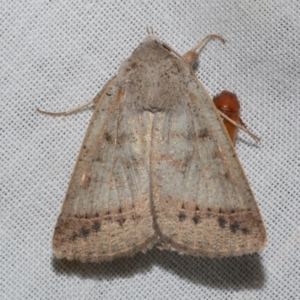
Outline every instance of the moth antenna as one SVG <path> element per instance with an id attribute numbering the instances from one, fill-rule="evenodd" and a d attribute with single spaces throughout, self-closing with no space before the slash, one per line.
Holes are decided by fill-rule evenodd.
<path id="1" fill-rule="evenodd" d="M 223 38 L 219 35 L 215 34 L 211 34 L 206 36 L 199 42 L 198 42 L 196 46 L 189 51 L 191 51 L 195 52 L 205 44 L 208 40 L 213 39 L 215 38 L 220 40 L 223 44 L 226 42 L 224 38 Z"/>
<path id="2" fill-rule="evenodd" d="M 80 110 L 85 107 L 89 105 L 94 103 L 94 99 L 93 99 L 78 106 L 66 111 L 62 112 L 50 112 L 42 110 L 41 110 L 38 108 L 35 110 L 40 113 L 49 115 L 54 116 L 65 116 L 73 113 Z"/>
<path id="3" fill-rule="evenodd" d="M 154 34 L 153 27 L 151 26 L 147 26 L 146 28 L 147 32 L 149 35 L 153 35 Z"/>
<path id="4" fill-rule="evenodd" d="M 221 117 L 225 119 L 229 122 L 235 126 L 239 128 L 250 135 L 256 142 L 259 142 L 260 140 L 260 138 L 252 133 L 251 131 L 246 128 L 246 126 L 244 126 L 234 121 L 225 114 L 220 111 L 219 110 L 219 115 L 220 113 Z"/>
<path id="5" fill-rule="evenodd" d="M 69 110 L 62 112 L 50 112 L 42 110 L 41 110 L 38 108 L 35 110 L 40 113 L 49 115 L 54 116 L 65 116 L 76 112 L 87 106 L 91 105 L 92 104 L 96 104 L 102 99 L 105 92 L 115 80 L 116 76 L 113 76 L 104 86 L 102 90 L 91 100 L 80 105 Z"/>
<path id="6" fill-rule="evenodd" d="M 189 63 L 192 68 L 194 69 L 197 67 L 198 63 L 198 59 L 199 53 L 197 53 L 197 50 L 203 46 L 208 40 L 213 39 L 219 39 L 223 44 L 225 43 L 225 39 L 224 39 L 219 35 L 215 34 L 212 34 L 205 36 L 201 41 L 197 43 L 195 47 L 194 47 L 183 55 L 184 60 L 188 63 Z"/>

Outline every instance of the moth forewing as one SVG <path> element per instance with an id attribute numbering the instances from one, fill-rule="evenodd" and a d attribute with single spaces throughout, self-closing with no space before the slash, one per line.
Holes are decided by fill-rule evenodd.
<path id="1" fill-rule="evenodd" d="M 138 151 L 127 155 L 120 154 L 120 149 L 128 147 L 124 138 L 135 135 L 139 123 L 133 122 L 131 128 L 127 118 L 122 118 L 121 112 L 123 92 L 116 78 L 110 82 L 97 98 L 94 112 L 89 125 L 73 172 L 62 208 L 56 224 L 53 239 L 53 248 L 55 256 L 59 258 L 76 259 L 83 261 L 94 261 L 109 260 L 116 257 L 129 255 L 151 246 L 156 238 L 152 223 L 152 217 L 150 209 L 149 190 L 149 172 L 147 168 L 148 163 L 142 163 L 140 169 L 134 174 L 131 159 L 139 155 Z M 143 151 L 146 158 L 149 147 L 149 142 L 144 142 L 139 152 Z M 151 117 L 144 116 L 145 127 L 150 127 L 147 123 Z M 148 136 L 146 132 L 140 139 Z M 133 149 L 136 144 L 132 144 Z M 136 122 L 138 117 L 136 113 Z"/>
<path id="2" fill-rule="evenodd" d="M 183 253 L 204 256 L 223 256 L 238 255 L 254 252 L 264 248 L 266 233 L 259 210 L 245 175 L 232 144 L 228 138 L 221 120 L 211 99 L 197 79 L 189 74 L 187 68 L 185 82 L 188 82 L 188 93 L 181 95 L 180 99 L 186 103 L 186 109 L 174 114 L 174 118 L 170 117 L 168 126 L 173 129 L 169 139 L 169 144 L 163 143 L 162 133 L 164 120 L 158 117 L 154 121 L 156 134 L 153 138 L 152 149 L 153 156 L 152 181 L 153 200 L 156 206 L 157 221 L 161 239 L 165 241 L 165 248 L 170 248 Z M 181 119 L 185 118 L 185 127 L 173 125 L 177 123 L 177 114 L 181 114 Z M 186 151 L 175 151 L 179 146 Z"/>
<path id="3" fill-rule="evenodd" d="M 259 210 L 245 175 L 212 100 L 194 74 L 188 60 L 177 54 L 151 33 L 134 51 L 130 57 L 122 63 L 117 75 L 103 90 L 96 101 L 96 106 L 83 143 L 54 232 L 53 245 L 55 255 L 59 258 L 78 259 L 82 261 L 103 261 L 149 249 L 156 244 L 163 249 L 170 249 L 187 254 L 212 257 L 219 256 L 240 255 L 261 250 L 264 246 L 266 234 Z"/>

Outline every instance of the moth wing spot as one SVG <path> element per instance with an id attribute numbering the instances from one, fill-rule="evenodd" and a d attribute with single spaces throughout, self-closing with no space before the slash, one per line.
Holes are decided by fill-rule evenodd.
<path id="1" fill-rule="evenodd" d="M 230 229 L 232 233 L 236 233 L 239 228 L 239 223 L 237 221 L 233 221 L 230 225 Z"/>
<path id="2" fill-rule="evenodd" d="M 105 134 L 105 140 L 108 142 L 112 141 L 112 137 L 107 131 Z"/>
<path id="3" fill-rule="evenodd" d="M 122 217 L 116 220 L 119 224 L 120 227 L 124 227 L 123 226 L 126 221 L 126 219 Z"/>
<path id="4" fill-rule="evenodd" d="M 85 237 L 89 235 L 90 232 L 91 231 L 83 226 L 82 227 L 80 230 L 80 232 L 81 236 Z"/>
<path id="5" fill-rule="evenodd" d="M 106 216 L 105 215 L 104 220 L 111 223 L 112 222 L 112 218 L 110 212 L 111 211 L 107 211 Z"/>
<path id="6" fill-rule="evenodd" d="M 134 212 L 131 213 L 131 219 L 134 221 L 139 222 L 142 217 L 140 216 L 142 215 L 140 215 L 134 211 Z"/>
<path id="7" fill-rule="evenodd" d="M 178 216 L 180 222 L 181 222 L 185 221 L 187 217 L 186 214 L 185 214 L 182 212 L 180 212 Z"/>
<path id="8" fill-rule="evenodd" d="M 246 235 L 250 233 L 250 230 L 246 227 L 245 227 L 241 229 L 244 235 L 245 234 Z"/>
<path id="9" fill-rule="evenodd" d="M 226 171 L 224 175 L 224 176 L 226 179 L 230 178 L 230 175 L 228 171 Z"/>
<path id="10" fill-rule="evenodd" d="M 218 219 L 218 223 L 221 228 L 225 228 L 225 226 L 227 222 L 223 217 L 219 217 Z"/>
<path id="11" fill-rule="evenodd" d="M 75 232 L 72 232 L 74 233 L 70 236 L 70 240 L 74 242 L 77 238 L 78 236 L 79 235 Z"/>
<path id="12" fill-rule="evenodd" d="M 206 128 L 199 130 L 198 135 L 199 138 L 204 139 L 209 137 L 208 131 L 207 128 Z"/>
<path id="13" fill-rule="evenodd" d="M 200 223 L 201 219 L 199 215 L 195 215 L 192 219 L 196 226 L 198 223 Z"/>
<path id="14" fill-rule="evenodd" d="M 94 232 L 98 232 L 99 231 L 101 227 L 101 223 L 98 221 L 94 221 L 92 226 L 92 230 L 93 228 Z"/>

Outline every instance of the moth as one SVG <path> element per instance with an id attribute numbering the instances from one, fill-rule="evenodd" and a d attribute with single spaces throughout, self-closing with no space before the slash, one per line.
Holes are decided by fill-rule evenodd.
<path id="1" fill-rule="evenodd" d="M 100 93 L 92 101 L 65 113 L 58 113 L 53 115 L 68 114 L 87 104 L 94 103 L 95 108 L 82 145 L 54 231 L 53 242 L 54 255 L 58 258 L 76 259 L 85 262 L 99 262 L 146 251 L 155 246 L 161 249 L 176 251 L 181 254 L 209 257 L 237 256 L 258 251 L 264 248 L 266 237 L 266 232 L 260 212 L 240 162 L 219 113 L 212 100 L 195 75 L 194 70 L 198 56 L 197 50 L 210 38 L 224 39 L 217 35 L 209 35 L 188 52 L 182 56 L 165 43 L 158 39 L 150 29 L 147 36 L 126 60 L 122 63 L 116 76 L 109 80 Z"/>

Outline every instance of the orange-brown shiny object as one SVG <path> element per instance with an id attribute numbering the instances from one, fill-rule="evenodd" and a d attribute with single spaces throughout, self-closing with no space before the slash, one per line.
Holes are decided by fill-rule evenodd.
<path id="1" fill-rule="evenodd" d="M 224 90 L 213 98 L 214 103 L 216 106 L 218 110 L 219 110 L 226 115 L 231 119 L 237 123 L 244 125 L 240 117 L 240 106 L 239 101 L 237 97 L 234 93 Z M 234 145 L 236 139 L 238 128 L 227 120 L 223 119 L 224 124 L 233 143 Z"/>

